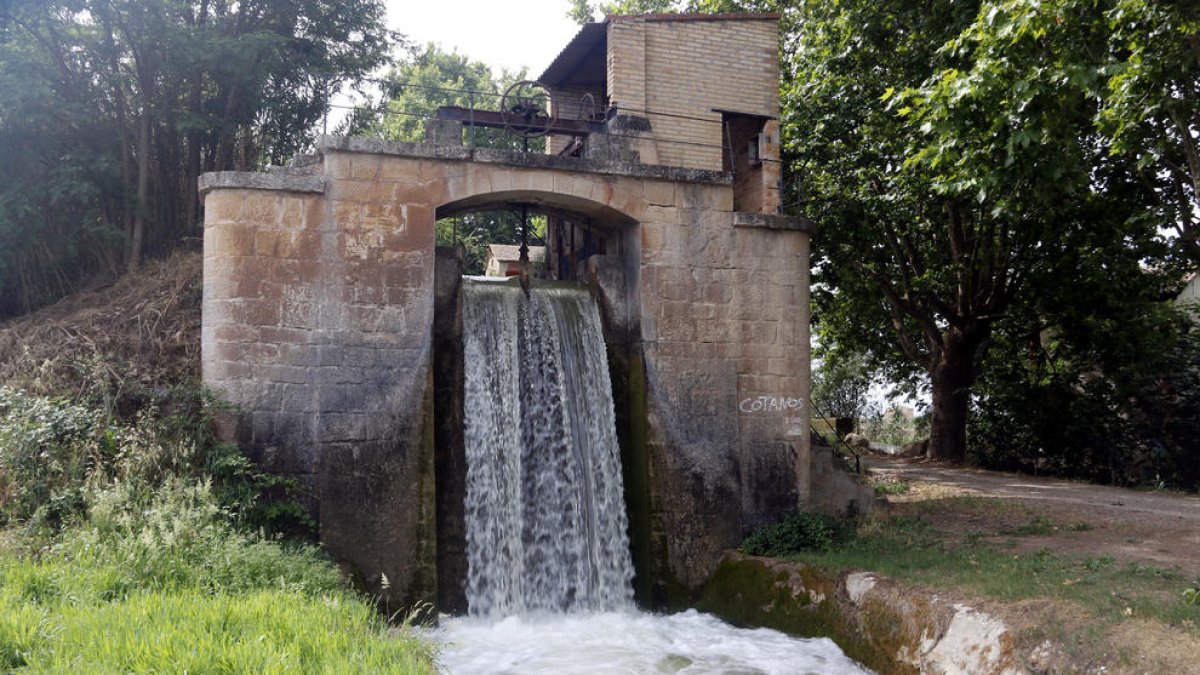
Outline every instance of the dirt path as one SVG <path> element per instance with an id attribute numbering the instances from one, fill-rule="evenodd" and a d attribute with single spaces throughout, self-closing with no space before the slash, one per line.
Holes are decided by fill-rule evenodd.
<path id="1" fill-rule="evenodd" d="M 866 464 L 877 480 L 900 481 L 911 486 L 909 493 L 887 497 L 892 502 L 914 501 L 955 494 L 973 494 L 1000 498 L 1028 506 L 1032 512 L 1044 514 L 1044 534 L 1022 537 L 1020 545 L 1023 549 L 1050 548 L 1058 552 L 1097 556 L 1110 556 L 1123 562 L 1153 565 L 1177 571 L 1186 576 L 1200 578 L 1200 497 L 1175 493 L 1141 491 L 1023 475 L 947 466 L 915 460 L 871 456 Z M 956 522 L 949 516 L 938 525 L 970 531 L 995 531 L 996 523 Z"/>

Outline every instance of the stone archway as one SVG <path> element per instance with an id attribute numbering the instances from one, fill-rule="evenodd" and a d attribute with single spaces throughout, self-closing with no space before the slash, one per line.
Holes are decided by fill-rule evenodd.
<path id="1" fill-rule="evenodd" d="M 465 390 L 462 288 L 463 251 L 457 247 L 437 247 L 435 295 L 433 362 L 437 561 L 437 603 L 440 611 L 455 613 L 466 612 L 467 551 L 465 513 L 467 467 L 463 437 L 468 410 L 464 410 Z M 639 223 L 629 216 L 603 204 L 571 195 L 531 190 L 508 190 L 478 194 L 439 206 L 436 210 L 437 220 L 480 212 L 526 210 L 529 214 L 546 216 L 550 227 L 581 224 L 603 233 L 612 244 L 603 255 L 594 255 L 585 260 L 580 275 L 570 280 L 588 282 L 601 305 L 608 353 L 618 368 L 628 361 L 630 317 L 637 315 L 637 299 L 629 290 L 637 287 L 638 254 L 640 246 Z M 646 460 L 627 441 L 623 446 L 622 466 L 632 467 Z M 645 502 L 644 486 L 640 493 L 626 494 L 626 502 Z M 539 276 L 556 280 L 551 266 L 540 271 Z M 628 415 L 622 416 L 624 438 L 628 438 Z M 618 408 L 626 401 L 615 391 Z"/>
<path id="2" fill-rule="evenodd" d="M 316 160 L 298 168 L 260 174 L 208 173 L 200 183 L 206 199 L 203 371 L 205 382 L 237 405 L 236 438 L 268 470 L 294 476 L 307 486 L 326 547 L 355 571 L 370 592 L 397 603 L 434 599 L 437 578 L 433 370 L 438 253 L 434 247 L 437 216 L 505 201 L 529 200 L 579 216 L 613 219 L 622 224 L 621 273 L 627 352 L 622 359 L 623 410 L 640 466 L 634 467 L 646 495 L 631 525 L 644 562 L 638 570 L 642 601 L 661 604 L 677 589 L 696 588 L 712 570 L 722 549 L 738 544 L 745 529 L 806 498 L 810 490 L 807 410 L 800 412 L 808 392 L 808 231 L 778 216 L 734 211 L 733 176 L 726 172 L 444 146 L 324 137 Z M 596 269 L 597 283 L 603 288 L 605 269 Z"/>

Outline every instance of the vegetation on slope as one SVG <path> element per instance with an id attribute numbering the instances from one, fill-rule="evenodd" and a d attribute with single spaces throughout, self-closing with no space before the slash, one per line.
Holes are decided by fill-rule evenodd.
<path id="1" fill-rule="evenodd" d="M 312 528 L 306 512 L 292 497 L 290 483 L 258 472 L 237 447 L 219 442 L 210 415 L 216 405 L 198 385 L 199 255 L 180 254 L 125 277 L 110 287 L 77 296 L 0 327 L 0 528 L 0 671 L 59 672 L 78 669 L 87 672 L 433 672 L 431 647 L 404 627 L 392 628 L 369 600 L 354 592 L 320 548 L 305 540 Z"/>
<path id="2" fill-rule="evenodd" d="M 86 672 L 433 672 L 430 648 L 404 629 L 391 631 L 371 604 L 348 589 L 334 566 L 312 545 L 286 543 L 235 529 L 207 483 L 171 478 L 153 488 L 135 483 L 116 483 L 87 490 L 87 512 L 38 551 L 0 550 L 0 669 L 36 672 L 79 670 Z"/>

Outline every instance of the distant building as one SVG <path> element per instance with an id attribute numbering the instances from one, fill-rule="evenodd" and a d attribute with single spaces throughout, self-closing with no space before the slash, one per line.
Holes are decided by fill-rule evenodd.
<path id="1" fill-rule="evenodd" d="M 485 263 L 485 276 L 515 276 L 520 274 L 520 247 L 516 245 L 493 244 L 488 246 L 488 251 Z M 529 259 L 532 264 L 541 264 L 545 259 L 546 250 L 544 246 L 529 246 Z"/>

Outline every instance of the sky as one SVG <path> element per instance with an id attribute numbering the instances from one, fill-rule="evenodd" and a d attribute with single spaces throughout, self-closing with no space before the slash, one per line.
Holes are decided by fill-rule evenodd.
<path id="1" fill-rule="evenodd" d="M 527 66 L 531 78 L 536 78 L 580 28 L 566 16 L 569 6 L 568 0 L 519 0 L 515 2 L 500 0 L 386 0 L 389 27 L 404 34 L 415 43 L 436 42 L 444 47 L 490 65 L 498 73 L 501 67 L 512 70 Z"/>

